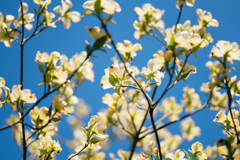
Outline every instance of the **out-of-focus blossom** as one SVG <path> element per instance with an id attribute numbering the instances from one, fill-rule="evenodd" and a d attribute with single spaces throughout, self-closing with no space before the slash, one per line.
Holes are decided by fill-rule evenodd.
<path id="1" fill-rule="evenodd" d="M 196 126 L 195 127 L 195 122 L 192 120 L 194 119 L 188 118 L 186 120 L 182 121 L 180 125 L 180 129 L 182 133 L 183 138 L 189 140 L 187 141 L 192 141 L 196 136 L 200 136 L 201 132 L 201 131 L 200 127 Z"/>
<path id="2" fill-rule="evenodd" d="M 150 157 L 154 154 L 157 154 L 158 150 L 158 148 L 154 148 L 156 143 L 157 142 L 151 141 L 149 141 L 149 144 L 148 149 L 149 149 L 147 153 L 145 155 L 142 151 L 140 154 L 140 157 L 144 159 L 146 159 Z"/>
<path id="3" fill-rule="evenodd" d="M 181 102 L 184 107 L 186 108 L 186 112 L 190 112 L 194 110 L 196 108 L 197 108 L 201 107 L 201 103 L 199 95 L 196 92 L 195 94 L 195 89 L 193 88 L 184 87 L 183 90 L 184 91 L 183 98 Z"/>
<path id="4" fill-rule="evenodd" d="M 113 0 L 101 0 L 101 5 L 100 3 L 102 11 L 110 15 L 113 15 L 115 11 L 116 12 L 121 12 L 121 9 L 118 3 Z M 84 8 L 87 10 L 94 10 L 94 6 L 97 0 L 90 0 L 86 1 L 83 5 L 83 9 Z"/>
<path id="5" fill-rule="evenodd" d="M 179 118 L 179 114 L 181 114 L 183 109 L 182 110 L 182 106 L 176 103 L 176 101 L 175 97 L 169 97 L 171 98 L 164 99 L 160 108 L 160 112 L 163 112 L 165 114 L 169 114 L 169 116 L 168 116 L 170 121 L 173 121 L 178 119 Z"/>

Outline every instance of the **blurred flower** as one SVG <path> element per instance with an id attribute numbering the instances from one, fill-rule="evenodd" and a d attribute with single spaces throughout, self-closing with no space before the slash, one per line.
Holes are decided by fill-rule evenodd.
<path id="1" fill-rule="evenodd" d="M 200 127 L 196 126 L 195 127 L 195 123 L 193 119 L 189 117 L 190 118 L 188 118 L 185 120 L 181 122 L 180 127 L 180 128 L 182 135 L 183 138 L 189 140 L 187 141 L 192 141 L 196 136 L 200 136 L 201 132 L 201 131 Z"/>
<path id="2" fill-rule="evenodd" d="M 118 3 L 113 0 L 101 0 L 101 7 L 102 11 L 109 14 L 109 15 L 113 15 L 115 11 L 117 12 L 121 12 L 121 9 Z M 85 8 L 87 10 L 94 10 L 94 6 L 97 0 L 89 0 L 85 2 L 84 1 L 83 8 Z"/>

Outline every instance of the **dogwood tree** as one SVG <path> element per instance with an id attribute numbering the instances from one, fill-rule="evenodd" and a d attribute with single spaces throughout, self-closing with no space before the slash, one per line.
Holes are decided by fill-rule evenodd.
<path id="1" fill-rule="evenodd" d="M 62 0 L 55 6 L 50 6 L 56 3 L 49 0 L 35 0 L 28 2 L 20 0 L 20 5 L 16 13 L 0 12 L 0 40 L 2 47 L 13 48 L 17 51 L 2 69 L 5 73 L 0 78 L 0 109 L 2 114 L 1 121 L 5 121 L 5 125 L 0 126 L 0 133 L 4 138 L 4 132 L 12 133 L 13 138 L 20 152 L 21 159 L 39 159 L 48 160 L 52 159 L 93 160 L 109 159 L 116 160 L 170 159 L 174 160 L 211 159 L 240 159 L 240 152 L 238 148 L 240 143 L 239 134 L 239 107 L 240 82 L 237 78 L 237 64 L 240 59 L 240 51 L 238 43 L 225 40 L 214 41 L 214 37 L 210 34 L 209 29 L 219 27 L 219 22 L 210 11 L 198 8 L 190 14 L 196 14 L 195 22 L 188 19 L 180 20 L 184 9 L 195 5 L 195 0 L 176 0 L 175 6 L 178 12 L 175 23 L 170 25 L 164 22 L 164 12 L 172 12 L 147 2 L 133 8 L 137 18 L 132 23 L 134 30 L 130 36 L 125 27 L 118 31 L 125 38 L 120 40 L 114 36 L 109 27 L 118 25 L 119 21 L 115 19 L 115 15 L 120 15 L 126 6 L 121 6 L 119 2 L 112 0 L 87 0 L 73 9 L 74 1 Z M 49 30 L 53 30 L 62 26 L 69 31 L 76 24 L 85 19 L 83 30 L 77 29 L 70 31 L 75 34 L 79 32 L 86 36 L 82 42 L 76 42 L 75 38 L 67 39 L 65 43 L 77 46 L 81 45 L 79 52 L 71 56 L 63 54 L 61 50 L 46 51 L 42 41 L 33 41 Z M 222 138 L 214 139 L 215 143 L 201 143 L 210 137 L 204 134 L 198 142 L 195 138 L 200 136 L 202 128 L 198 126 L 194 116 L 199 114 L 203 109 L 206 113 L 201 116 L 203 122 L 209 112 L 216 111 L 216 116 L 212 116 L 210 121 L 220 128 L 216 134 Z M 197 76 L 200 69 L 194 62 L 205 55 L 198 54 L 203 50 L 208 53 L 209 60 L 205 65 L 209 72 L 199 75 L 201 84 L 199 89 L 197 85 L 189 86 L 188 84 L 192 76 Z M 97 101 L 98 93 L 101 93 L 101 103 L 95 103 L 93 114 L 89 112 L 91 107 L 78 96 L 86 94 L 90 101 Z M 35 46 L 36 52 L 28 49 L 28 42 Z M 96 72 L 92 67 L 100 63 L 105 67 L 99 67 Z M 11 149 L 10 153 L 17 158 L 17 149 Z M 48 46 L 55 45 L 59 36 L 55 35 L 54 40 Z M 138 57 L 144 57 L 140 63 L 136 63 Z M 148 45 L 154 52 L 143 49 Z M 11 148 L 3 147 L 1 151 L 6 152 Z M 107 53 L 107 58 L 103 59 L 101 53 Z M 20 62 L 18 66 L 14 64 L 16 58 Z M 172 131 L 169 126 L 180 127 Z M 44 38 L 52 37 L 49 32 Z M 32 67 L 29 57 L 36 66 Z M 69 51 L 71 46 L 63 45 Z M 4 160 L 10 157 L 2 154 Z M 206 82 L 202 77 L 210 77 Z M 61 128 L 61 123 L 65 123 L 64 129 Z M 203 128 L 212 128 L 210 124 Z M 9 78 L 6 74 L 10 74 L 13 81 Z M 95 80 L 95 75 L 99 77 L 98 81 Z M 129 40 L 132 35 L 135 40 Z M 106 59 L 111 59 L 111 65 Z M 70 135 L 65 135 L 66 129 Z M 82 12 L 76 11 L 81 7 Z M 128 16 L 121 19 L 126 21 Z M 122 140 L 124 145 L 118 144 Z M 0 146 L 6 146 L 3 142 Z M 182 144 L 188 144 L 187 148 Z M 33 85 L 35 78 L 37 82 Z M 95 87 L 96 83 L 99 88 Z"/>

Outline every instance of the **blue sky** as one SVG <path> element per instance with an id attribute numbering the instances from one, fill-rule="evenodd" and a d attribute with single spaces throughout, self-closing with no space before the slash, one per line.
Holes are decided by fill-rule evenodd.
<path id="1" fill-rule="evenodd" d="M 199 8 L 212 12 L 213 18 L 219 21 L 219 28 L 209 28 L 207 32 L 211 33 L 214 40 L 208 47 L 198 52 L 198 61 L 193 57 L 189 59 L 189 64 L 194 64 L 197 68 L 197 74 L 191 75 L 186 84 L 182 82 L 166 95 L 165 97 L 175 96 L 179 104 L 183 93 L 182 88 L 186 85 L 193 87 L 200 96 L 203 104 L 207 97 L 199 90 L 202 83 L 209 81 L 209 72 L 204 64 L 209 60 L 208 56 L 212 47 L 219 40 L 227 40 L 231 42 L 235 42 L 240 43 L 240 23 L 239 23 L 240 9 L 239 11 L 240 1 L 232 0 L 231 2 L 223 0 L 196 0 L 195 7 L 184 7 L 180 23 L 184 23 L 189 18 L 193 24 L 196 24 L 196 9 Z M 61 25 L 58 24 L 56 29 L 49 28 L 28 42 L 25 47 L 24 58 L 24 88 L 30 89 L 39 97 L 43 94 L 43 90 L 42 86 L 38 86 L 43 77 L 39 74 L 37 66 L 34 61 L 37 51 L 50 53 L 53 51 L 57 51 L 70 57 L 76 53 L 84 52 L 85 40 L 89 40 L 92 44 L 94 42 L 89 36 L 84 27 L 88 26 L 92 27 L 101 25 L 97 19 L 90 16 L 86 16 L 77 24 L 72 23 L 71 28 L 67 30 Z M 144 3 L 148 2 L 157 8 L 164 9 L 165 13 L 162 19 L 164 20 L 166 28 L 171 27 L 176 23 L 178 12 L 175 6 L 175 0 L 167 1 L 159 1 L 155 0 L 149 1 L 142 0 L 132 1 L 122 0 L 118 2 L 122 8 L 122 12 L 114 14 L 114 20 L 118 23 L 108 25 L 110 33 L 111 33 L 115 42 L 122 42 L 126 39 L 132 41 L 132 43 L 142 43 L 143 49 L 134 60 L 133 64 L 138 66 L 141 71 L 142 67 L 147 65 L 147 62 L 157 50 L 161 49 L 162 45 L 152 37 L 145 36 L 142 40 L 137 40 L 132 36 L 135 30 L 132 25 L 134 20 L 138 19 L 138 15 L 132 10 L 137 6 L 141 7 Z M 92 107 L 92 111 L 91 115 L 97 114 L 100 109 L 106 107 L 102 102 L 102 97 L 107 93 L 113 93 L 113 89 L 103 90 L 100 84 L 101 77 L 104 75 L 104 69 L 113 63 L 109 59 L 116 54 L 113 50 L 108 50 L 108 55 L 101 52 L 94 53 L 100 58 L 92 58 L 91 61 L 94 65 L 95 78 L 94 83 L 87 82 L 82 85 L 76 95 L 81 98 Z M 20 48 L 18 44 L 13 42 L 11 48 L 6 48 L 3 43 L 0 43 L 0 57 L 1 61 L 0 66 L 0 76 L 6 80 L 6 85 L 10 88 L 14 85 L 20 83 L 19 73 L 20 61 Z M 209 144 L 213 145 L 214 141 L 223 137 L 221 129 L 212 121 L 216 113 L 207 109 L 193 116 L 196 123 L 202 130 L 202 136 L 193 140 L 193 142 L 200 141 L 205 145 Z M 0 151 L 1 159 L 20 159 L 20 155 L 16 145 L 12 138 L 11 128 L 0 132 Z M 5 1 L 1 0 L 0 5 L 0 12 L 17 16 L 17 12 L 20 3 L 16 0 L 12 1 Z M 0 112 L 0 127 L 5 125 L 5 119 L 9 117 L 12 113 L 10 105 L 5 110 L 1 107 Z M 83 0 L 72 0 L 73 4 L 72 10 L 84 14 L 84 9 L 82 8 Z M 59 130 L 62 135 L 67 137 L 71 134 L 69 129 L 64 121 L 62 126 L 60 124 Z M 49 6 L 49 12 L 53 8 L 61 3 L 60 0 L 54 0 Z M 65 148 L 57 159 L 66 159 L 68 152 L 66 148 Z M 48 99 L 43 101 L 39 106 L 48 106 L 52 100 L 52 95 Z M 179 133 L 178 129 L 179 123 L 168 128 L 174 133 Z M 234 65 L 237 70 L 233 73 L 240 77 L 238 70 L 240 62 L 235 61 Z M 29 12 L 33 13 L 32 5 L 35 5 L 32 0 L 28 0 Z M 162 87 L 159 88 L 157 96 L 161 95 L 161 89 L 165 88 L 166 82 L 163 82 Z M 183 148 L 187 150 L 192 143 L 184 143 Z M 118 149 L 115 144 L 111 146 L 111 150 L 114 152 Z M 32 32 L 27 31 L 26 36 L 28 37 Z M 130 146 L 124 146 L 126 150 Z"/>

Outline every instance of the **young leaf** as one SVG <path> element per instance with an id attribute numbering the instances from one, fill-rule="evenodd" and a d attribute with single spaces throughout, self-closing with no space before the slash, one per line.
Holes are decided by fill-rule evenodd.
<path id="1" fill-rule="evenodd" d="M 104 141 L 104 140 L 99 139 L 95 137 L 91 138 L 92 139 L 88 142 L 95 144 L 99 142 Z"/>
<path id="2" fill-rule="evenodd" d="M 79 128 L 86 134 L 84 135 L 88 136 L 86 130 L 84 128 L 80 127 Z"/>
<path id="3" fill-rule="evenodd" d="M 99 15 L 101 11 L 101 0 L 96 0 L 95 4 L 94 5 L 94 9 L 97 15 Z"/>
<path id="4" fill-rule="evenodd" d="M 101 46 L 102 48 L 105 43 L 106 43 L 107 37 L 108 36 L 103 36 L 105 37 L 102 37 L 96 40 L 92 48 L 94 49 L 92 50 L 97 50 L 101 48 Z"/>

